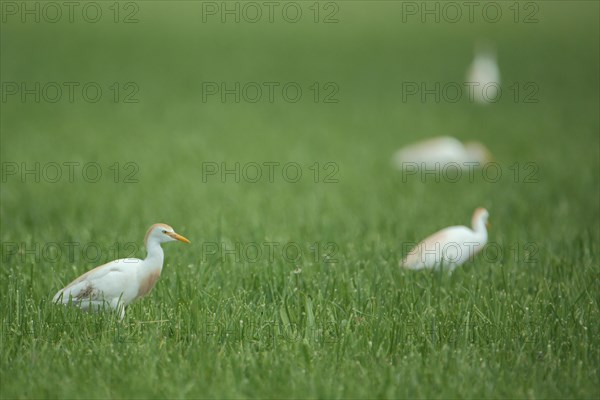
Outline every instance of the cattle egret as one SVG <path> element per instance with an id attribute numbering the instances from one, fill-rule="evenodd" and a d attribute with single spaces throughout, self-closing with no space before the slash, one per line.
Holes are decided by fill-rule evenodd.
<path id="1" fill-rule="evenodd" d="M 178 240 L 187 243 L 191 243 L 188 239 L 174 232 L 173 228 L 165 224 L 158 223 L 151 226 L 147 232 L 144 241 L 148 253 L 144 260 L 133 258 L 119 259 L 97 267 L 80 276 L 56 294 L 53 299 L 54 303 L 70 304 L 78 306 L 82 309 L 96 311 L 106 306 L 119 311 L 121 320 L 125 314 L 125 307 L 137 299 L 146 295 L 152 290 L 162 271 L 164 256 L 161 243 Z"/>
<path id="2" fill-rule="evenodd" d="M 401 267 L 412 269 L 435 268 L 443 267 L 447 268 L 451 271 L 465 262 L 481 250 L 487 242 L 487 222 L 489 215 L 488 211 L 483 208 L 477 208 L 474 213 L 472 219 L 472 229 L 465 226 L 454 226 L 448 227 L 437 232 L 428 237 L 415 246 L 400 263 Z"/>
<path id="3" fill-rule="evenodd" d="M 498 101 L 501 94 L 500 81 L 500 72 L 496 60 L 496 55 L 494 49 L 490 46 L 480 45 L 476 47 L 475 57 L 467 72 L 467 81 L 472 87 L 473 98 L 477 103 L 484 104 Z"/>
<path id="4" fill-rule="evenodd" d="M 486 164 L 491 161 L 491 155 L 487 148 L 482 144 L 478 142 L 469 142 L 463 143 L 452 137 L 444 136 L 429 139 L 406 146 L 396 151 L 393 157 L 393 161 L 397 168 L 401 169 L 416 168 L 427 169 L 431 170 L 436 169 L 443 169 L 449 167 L 466 170 L 475 167 L 482 167 Z"/>

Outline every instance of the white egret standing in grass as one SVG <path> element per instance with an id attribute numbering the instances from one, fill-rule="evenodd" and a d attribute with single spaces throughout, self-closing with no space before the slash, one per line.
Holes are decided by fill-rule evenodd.
<path id="1" fill-rule="evenodd" d="M 118 310 L 122 319 L 125 313 L 125 307 L 137 299 L 146 295 L 152 290 L 161 273 L 164 260 L 164 254 L 160 244 L 177 240 L 187 243 L 191 243 L 188 239 L 174 232 L 173 228 L 165 224 L 158 223 L 151 226 L 145 237 L 145 245 L 148 253 L 144 260 L 133 258 L 119 259 L 97 267 L 83 274 L 57 293 L 53 298 L 53 302 L 58 303 L 75 305 L 87 310 L 97 311 L 105 306 Z"/>
<path id="2" fill-rule="evenodd" d="M 431 235 L 416 245 L 406 256 L 400 263 L 400 266 L 410 269 L 437 268 L 441 267 L 448 268 L 450 271 L 461 265 L 476 254 L 486 245 L 488 237 L 487 228 L 489 214 L 487 210 L 483 208 L 477 208 L 474 213 L 472 219 L 472 229 L 465 226 L 453 226 L 445 228 Z"/>
<path id="3" fill-rule="evenodd" d="M 454 165 L 458 169 L 468 169 L 474 167 L 482 167 L 493 159 L 487 148 L 482 143 L 476 142 L 471 142 L 461 143 L 458 139 L 448 136 L 442 136 L 421 141 L 401 148 L 394 153 L 393 160 L 396 167 L 400 169 L 412 168 L 441 169 Z"/>
<path id="4" fill-rule="evenodd" d="M 500 73 L 496 58 L 496 54 L 494 48 L 488 44 L 479 44 L 475 50 L 475 56 L 468 70 L 466 79 L 469 85 L 473 85 L 473 97 L 475 101 L 481 104 L 486 104 L 492 102 L 496 102 L 501 94 L 500 81 Z"/>

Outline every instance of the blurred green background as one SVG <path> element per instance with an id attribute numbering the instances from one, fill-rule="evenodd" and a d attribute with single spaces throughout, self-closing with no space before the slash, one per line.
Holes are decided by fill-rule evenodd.
<path id="1" fill-rule="evenodd" d="M 42 2 L 2 2 L 0 155 L 3 168 L 0 212 L 2 245 L 2 397 L 129 397 L 133 396 L 206 397 L 450 397 L 593 397 L 598 395 L 599 222 L 599 3 L 586 1 L 492 2 L 502 13 L 497 23 L 488 22 L 481 11 L 489 2 L 479 2 L 470 22 L 465 7 L 457 24 L 447 21 L 443 3 L 386 1 L 278 2 L 271 23 L 265 14 L 256 24 L 244 20 L 245 2 L 154 1 L 77 3 L 71 23 L 63 6 L 61 20 L 52 24 L 54 11 Z M 194 242 L 191 246 L 166 245 L 166 268 L 152 296 L 132 306 L 124 326 L 113 320 L 63 313 L 47 303 L 57 289 L 96 264 L 79 253 L 52 263 L 37 254 L 8 254 L 6 243 L 21 243 L 24 249 L 51 242 L 141 243 L 145 230 L 154 222 L 166 222 Z M 397 268 L 407 242 L 415 242 L 443 226 L 468 223 L 475 206 L 489 209 L 493 226 L 489 238 L 517 256 L 475 261 L 449 277 L 407 274 Z M 496 183 L 482 178 L 435 182 L 402 175 L 390 165 L 393 152 L 400 146 L 441 134 L 484 142 L 504 174 Z M 315 319 L 337 326 L 335 346 L 307 341 L 264 348 L 245 341 L 208 343 L 189 333 L 203 328 L 214 311 L 222 321 L 291 319 L 302 326 L 316 323 Z M 483 39 L 496 46 L 504 96 L 496 103 L 483 106 L 470 102 L 465 93 L 457 103 L 403 96 L 403 83 L 463 83 L 476 43 Z M 462 324 L 467 313 L 514 330 L 533 325 L 549 327 L 521 347 L 501 336 L 494 346 L 427 344 L 420 322 L 409 325 L 420 338 L 415 346 L 394 340 L 399 325 L 432 317 Z M 206 255 L 203 243 L 245 243 L 267 241 L 308 243 L 336 243 L 337 264 L 320 260 L 240 262 Z M 304 175 L 298 183 L 285 182 L 276 168 L 275 182 L 248 182 L 203 175 L 203 164 L 298 163 Z M 8 167 L 97 162 L 104 173 L 97 183 L 86 182 L 77 166 L 72 183 L 64 176 L 56 183 L 8 174 Z M 273 103 L 264 96 L 257 103 L 203 95 L 209 83 L 279 82 Z M 77 81 L 72 102 L 65 89 L 58 101 L 11 93 L 11 89 Z M 78 333 L 85 331 L 123 333 L 131 340 L 124 344 L 102 334 L 90 343 Z M 303 89 L 299 102 L 286 102 L 279 89 L 292 81 Z M 86 101 L 80 88 L 91 82 L 103 90 L 98 102 Z M 287 22 L 281 11 L 291 3 L 303 13 L 298 23 Z M 88 22 L 81 13 L 86 5 L 103 12 L 97 23 Z M 524 182 L 525 163 L 536 165 L 536 182 Z M 525 102 L 524 85 L 536 85 L 535 103 Z M 323 182 L 327 162 L 335 166 L 335 183 Z M 221 13 L 225 7 L 240 8 L 240 23 Z M 534 243 L 535 262 L 528 262 L 523 246 Z M 166 320 L 157 330 L 135 321 Z M 89 361 L 78 354 L 84 346 L 98 355 Z M 420 16 L 425 7 L 440 9 L 439 23 L 435 14 Z M 22 9 L 39 7 L 39 23 Z M 55 327 L 56 319 L 83 329 Z M 316 184 L 311 166 L 317 162 L 320 174 Z M 336 102 L 324 102 L 332 87 Z M 138 183 L 124 182 L 130 171 Z M 322 90 L 314 101 L 314 82 Z M 511 86 L 522 90 L 516 100 Z M 89 380 L 99 387 L 80 387 Z M 406 14 L 413 5 L 419 14 Z M 145 256 L 140 246 L 134 255 Z"/>

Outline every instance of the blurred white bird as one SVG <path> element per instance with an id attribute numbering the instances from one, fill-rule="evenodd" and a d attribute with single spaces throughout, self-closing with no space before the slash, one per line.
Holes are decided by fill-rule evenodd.
<path id="1" fill-rule="evenodd" d="M 472 219 L 472 229 L 465 226 L 452 226 L 441 230 L 429 236 L 414 247 L 400 263 L 401 267 L 412 269 L 435 268 L 443 267 L 447 268 L 451 271 L 456 267 L 461 265 L 481 250 L 487 242 L 488 235 L 487 228 L 489 214 L 487 210 L 483 208 L 477 208 L 474 213 Z"/>
<path id="2" fill-rule="evenodd" d="M 479 44 L 475 50 L 475 56 L 467 72 L 467 82 L 473 86 L 473 99 L 480 104 L 485 104 L 498 101 L 500 94 L 500 72 L 497 64 L 495 50 L 489 45 Z"/>
<path id="3" fill-rule="evenodd" d="M 165 224 L 158 223 L 151 226 L 147 232 L 144 240 L 147 251 L 147 255 L 144 260 L 133 258 L 119 259 L 97 267 L 80 276 L 56 294 L 52 301 L 56 303 L 69 304 L 78 306 L 86 310 L 97 311 L 106 306 L 119 311 L 121 320 L 125 314 L 125 307 L 137 299 L 147 294 L 152 290 L 162 271 L 164 256 L 161 243 L 178 240 L 187 243 L 191 243 L 188 239 L 174 232 L 173 228 Z"/>
<path id="4" fill-rule="evenodd" d="M 482 144 L 478 142 L 467 142 L 464 144 L 452 137 L 446 136 L 428 139 L 406 146 L 396 151 L 393 157 L 393 161 L 397 168 L 402 169 L 413 167 L 427 169 L 442 169 L 453 164 L 456 168 L 465 169 L 475 167 L 479 168 L 491 161 L 491 155 L 487 148 Z"/>

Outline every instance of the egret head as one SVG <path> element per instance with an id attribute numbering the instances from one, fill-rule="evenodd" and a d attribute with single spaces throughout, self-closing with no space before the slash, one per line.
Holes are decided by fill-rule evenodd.
<path id="1" fill-rule="evenodd" d="M 187 243 L 191 243 L 188 239 L 176 233 L 172 227 L 168 225 L 162 223 L 158 223 L 151 226 L 147 232 L 145 238 L 145 244 L 147 248 L 149 242 L 163 243 L 174 241 L 179 241 Z"/>
<path id="2" fill-rule="evenodd" d="M 486 146 L 479 142 L 471 142 L 465 142 L 465 151 L 469 154 L 469 158 L 480 163 L 479 167 L 482 167 L 493 160 L 492 156 Z"/>
<path id="3" fill-rule="evenodd" d="M 488 221 L 489 217 L 489 212 L 484 208 L 480 207 L 475 210 L 472 220 L 472 225 L 474 228 L 479 224 L 484 224 L 488 229 L 490 226 Z"/>

